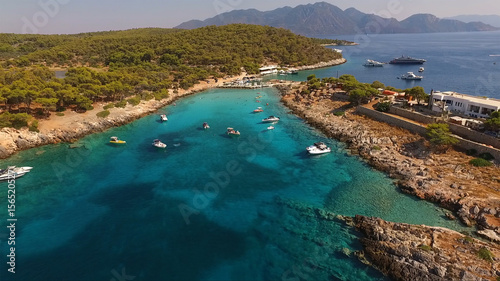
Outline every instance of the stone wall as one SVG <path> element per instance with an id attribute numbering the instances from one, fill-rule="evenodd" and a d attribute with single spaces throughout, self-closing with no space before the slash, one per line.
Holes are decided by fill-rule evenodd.
<path id="1" fill-rule="evenodd" d="M 426 131 L 426 128 L 417 124 L 409 122 L 405 120 L 386 114 L 382 112 L 370 109 L 362 106 L 357 106 L 356 112 L 367 116 L 378 121 L 384 122 L 394 126 L 400 127 L 414 133 L 421 135 L 425 135 Z"/>
<path id="2" fill-rule="evenodd" d="M 404 117 L 415 121 L 420 123 L 429 124 L 437 122 L 438 117 L 427 116 L 420 113 L 408 110 L 393 106 L 391 106 L 389 112 L 389 113 Z"/>
<path id="3" fill-rule="evenodd" d="M 469 140 L 482 143 L 488 145 L 490 145 L 496 148 L 500 148 L 500 138 L 496 138 L 479 132 L 460 125 L 449 123 L 450 131 L 455 134 Z"/>
<path id="4" fill-rule="evenodd" d="M 356 112 L 367 116 L 378 121 L 384 122 L 389 124 L 395 126 L 405 129 L 409 131 L 420 135 L 425 136 L 426 132 L 426 127 L 417 124 L 374 110 L 361 106 L 357 106 Z M 500 159 L 500 149 L 485 146 L 479 143 L 467 139 L 459 138 L 459 142 L 457 146 L 465 150 L 474 149 L 479 153 L 490 153 L 498 162 Z M 449 124 L 455 126 L 459 125 Z M 475 134 L 476 132 L 470 132 Z"/>
<path id="5" fill-rule="evenodd" d="M 447 122 L 452 133 L 468 140 L 481 143 L 492 146 L 500 150 L 500 138 L 496 138 L 479 132 L 468 128 L 467 127 Z M 441 118 L 435 117 L 427 116 L 420 113 L 396 107 L 392 106 L 390 109 L 389 113 L 413 120 L 417 122 L 425 124 L 429 124 L 437 122 Z"/>

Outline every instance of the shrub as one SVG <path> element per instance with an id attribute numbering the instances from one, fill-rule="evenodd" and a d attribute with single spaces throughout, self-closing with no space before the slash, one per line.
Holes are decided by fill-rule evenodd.
<path id="1" fill-rule="evenodd" d="M 28 131 L 39 132 L 38 127 L 39 124 L 38 120 L 33 120 L 29 126 L 28 128 L 30 130 Z"/>
<path id="2" fill-rule="evenodd" d="M 485 247 L 483 247 L 477 253 L 480 258 L 489 262 L 493 262 L 494 255 Z"/>
<path id="3" fill-rule="evenodd" d="M 57 116 L 64 116 L 65 114 L 61 112 L 57 112 L 56 115 Z"/>
<path id="4" fill-rule="evenodd" d="M 107 117 L 110 113 L 110 111 L 106 110 L 99 112 L 95 115 L 98 117 L 103 118 Z"/>
<path id="5" fill-rule="evenodd" d="M 153 94 L 156 101 L 157 99 L 158 101 L 163 99 L 168 98 L 169 94 L 167 90 L 162 90 L 158 92 L 156 92 Z"/>
<path id="6" fill-rule="evenodd" d="M 123 100 L 121 101 L 116 103 L 115 106 L 115 107 L 124 108 L 126 107 L 127 101 Z"/>
<path id="7" fill-rule="evenodd" d="M 486 160 L 490 161 L 495 159 L 491 154 L 486 152 L 487 153 L 482 153 L 478 155 L 478 157 Z"/>
<path id="8" fill-rule="evenodd" d="M 383 101 L 385 102 L 381 102 L 377 103 L 376 108 L 377 111 L 386 112 L 388 112 L 390 108 L 391 104 L 390 101 Z"/>
<path id="9" fill-rule="evenodd" d="M 115 105 L 116 104 L 110 103 L 106 105 L 102 108 L 105 110 L 112 108 L 116 107 L 115 106 Z"/>
<path id="10" fill-rule="evenodd" d="M 381 150 L 382 148 L 380 146 L 376 145 L 371 148 L 374 150 Z"/>
<path id="11" fill-rule="evenodd" d="M 477 154 L 477 150 L 475 149 L 470 149 L 466 151 L 466 154 L 469 156 L 473 156 Z"/>
<path id="12" fill-rule="evenodd" d="M 338 116 L 344 116 L 345 115 L 345 111 L 335 111 L 337 112 L 333 112 L 333 115 Z"/>
<path id="13" fill-rule="evenodd" d="M 458 143 L 458 139 L 457 139 L 451 135 L 448 124 L 440 123 L 435 123 L 427 125 L 427 136 L 432 145 L 441 150 L 446 150 L 452 145 Z"/>
<path id="14" fill-rule="evenodd" d="M 477 167 L 485 167 L 492 166 L 493 164 L 487 160 L 486 160 L 482 158 L 476 158 L 471 160 L 470 159 L 469 164 L 470 164 Z"/>
<path id="15" fill-rule="evenodd" d="M 156 97 L 154 95 L 150 93 L 145 93 L 147 94 L 143 95 L 142 99 L 146 101 L 148 101 Z"/>
<path id="16" fill-rule="evenodd" d="M 431 251 L 432 249 L 432 247 L 428 245 L 421 244 L 420 246 L 419 244 L 419 248 L 425 251 Z"/>
<path id="17" fill-rule="evenodd" d="M 129 103 L 134 106 L 138 105 L 138 103 L 139 105 L 141 100 L 140 97 L 137 96 L 135 97 L 130 98 L 126 101 Z"/>

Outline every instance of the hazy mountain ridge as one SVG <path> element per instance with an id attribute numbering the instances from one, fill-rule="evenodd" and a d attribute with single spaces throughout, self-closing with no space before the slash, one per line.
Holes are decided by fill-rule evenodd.
<path id="1" fill-rule="evenodd" d="M 193 20 L 180 24 L 175 28 L 192 29 L 209 25 L 224 25 L 234 23 L 242 23 L 264 25 L 289 29 L 295 33 L 306 35 L 323 35 L 369 33 L 418 33 L 443 32 L 488 31 L 498 30 L 499 28 L 479 22 L 466 23 L 458 20 L 448 19 L 440 19 L 430 14 L 417 14 L 400 21 L 394 18 L 385 18 L 372 14 L 367 14 L 353 8 L 342 10 L 336 6 L 325 2 L 319 2 L 314 4 L 300 5 L 294 8 L 286 7 L 264 12 L 253 9 L 231 11 L 203 21 Z"/>
<path id="2" fill-rule="evenodd" d="M 452 19 L 461 21 L 466 22 L 482 22 L 490 25 L 495 27 L 499 27 L 500 29 L 500 15 L 458 15 L 460 16 L 456 16 L 447 18 L 448 19 Z"/>

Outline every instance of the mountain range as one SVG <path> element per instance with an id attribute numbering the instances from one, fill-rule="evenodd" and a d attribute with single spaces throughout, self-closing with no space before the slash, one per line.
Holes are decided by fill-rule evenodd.
<path id="1" fill-rule="evenodd" d="M 500 15 L 458 15 L 460 16 L 456 16 L 447 18 L 448 19 L 452 19 L 461 21 L 466 22 L 482 22 L 491 25 L 495 27 L 499 27 L 500 29 Z"/>
<path id="2" fill-rule="evenodd" d="M 394 18 L 385 18 L 372 14 L 366 14 L 354 8 L 343 10 L 334 5 L 324 2 L 319 2 L 314 4 L 300 5 L 296 7 L 285 7 L 263 12 L 254 9 L 230 11 L 205 20 L 193 20 L 185 22 L 175 27 L 182 29 L 192 29 L 210 25 L 223 25 L 237 23 L 264 25 L 288 29 L 297 34 L 308 35 L 332 35 L 366 33 L 418 33 L 441 32 L 489 31 L 500 29 L 481 22 L 473 22 L 467 23 L 452 19 L 440 19 L 430 14 L 415 14 L 401 21 Z"/>

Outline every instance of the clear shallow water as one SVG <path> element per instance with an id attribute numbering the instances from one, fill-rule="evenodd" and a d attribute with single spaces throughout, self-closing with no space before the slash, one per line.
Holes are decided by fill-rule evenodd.
<path id="1" fill-rule="evenodd" d="M 465 33 L 438 33 L 416 34 L 376 34 L 330 37 L 353 41 L 360 44 L 356 46 L 334 46 L 343 50 L 343 55 L 347 60 L 346 64 L 328 68 L 299 72 L 299 75 L 279 76 L 274 76 L 274 78 L 304 81 L 309 74 L 314 74 L 318 77 L 337 77 L 344 74 L 354 75 L 360 82 L 371 83 L 377 80 L 387 85 L 402 89 L 418 86 L 422 86 L 428 94 L 432 89 L 442 91 L 454 91 L 465 94 L 480 96 L 486 96 L 500 99 L 500 56 L 489 56 L 493 55 L 500 55 L 500 32 L 469 32 Z M 381 67 L 363 67 L 367 58 L 383 62 L 387 62 L 402 55 L 406 55 L 427 60 L 423 65 L 394 65 L 388 64 Z M 421 75 L 425 78 L 420 81 L 407 81 L 396 78 L 409 71 L 417 73 L 420 66 L 424 66 L 425 72 L 416 75 Z"/>
<path id="2" fill-rule="evenodd" d="M 32 172 L 18 180 L 16 189 L 17 227 L 17 272 L 14 277 L 3 269 L 0 273 L 1 280 L 118 280 L 125 275 L 136 280 L 286 280 L 297 278 L 308 280 L 386 280 L 381 274 L 344 254 L 345 249 L 352 251 L 361 249 L 354 233 L 337 221 L 319 219 L 314 207 L 349 216 L 357 214 L 376 216 L 392 221 L 442 226 L 462 231 L 466 228 L 444 218 L 444 211 L 432 204 L 401 194 L 385 175 L 373 170 L 355 157 L 348 156 L 340 143 L 330 140 L 304 123 L 280 104 L 278 95 L 271 88 L 261 92 L 261 103 L 256 102 L 257 90 L 214 90 L 189 97 L 158 111 L 168 114 L 169 122 L 158 123 L 158 115 L 149 116 L 125 126 L 89 136 L 78 142 L 85 147 L 70 150 L 67 144 L 47 146 L 23 152 L 0 164 L 35 167 Z M 323 141 L 333 148 L 333 153 L 317 157 L 308 157 L 304 148 L 316 141 Z M 274 131 L 267 131 L 261 119 L 271 115 L 281 116 Z M 113 134 L 127 141 L 126 146 L 111 146 L 106 143 Z M 228 125 L 242 132 L 239 138 L 229 138 L 224 134 Z M 7 250 L 5 230 L 2 226 L 0 249 L 4 261 Z M 157 137 L 169 145 L 166 150 L 155 149 L 151 143 Z M 0 202 L 0 220 L 5 223 L 7 218 L 5 199 Z M 6 198 L 6 182 L 1 182 L 0 198 Z M 212 128 L 204 132 L 200 126 L 206 120 Z M 265 111 L 259 114 L 250 113 L 258 106 L 263 106 Z"/>

